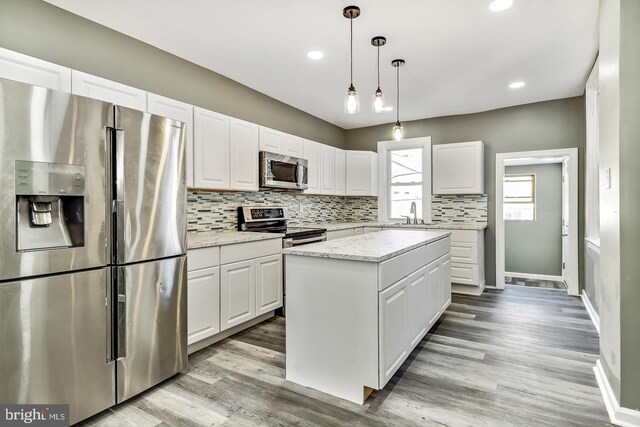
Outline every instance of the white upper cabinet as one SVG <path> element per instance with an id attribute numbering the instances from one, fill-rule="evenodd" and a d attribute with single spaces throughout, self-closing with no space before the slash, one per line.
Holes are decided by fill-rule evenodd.
<path id="1" fill-rule="evenodd" d="M 283 134 L 283 154 L 289 155 L 294 157 L 303 158 L 303 139 L 299 137 L 293 135 L 287 134 Z"/>
<path id="2" fill-rule="evenodd" d="M 230 189 L 234 190 L 249 191 L 258 191 L 259 184 L 258 179 L 258 174 L 259 130 L 259 126 L 255 124 L 238 119 L 230 118 L 230 160 L 229 164 L 230 170 Z"/>
<path id="3" fill-rule="evenodd" d="M 259 129 L 259 146 L 261 151 L 266 151 L 276 153 L 283 154 L 284 148 L 283 140 L 283 136 L 282 132 L 272 129 L 266 127 L 260 126 Z"/>
<path id="4" fill-rule="evenodd" d="M 305 193 L 310 194 L 321 194 L 321 179 L 322 167 L 321 163 L 322 159 L 321 152 L 321 144 L 316 142 L 304 139 L 303 142 L 303 147 L 304 157 L 308 162 L 308 187 Z"/>
<path id="5" fill-rule="evenodd" d="M 345 150 L 335 148 L 335 180 L 334 178 L 335 185 L 335 189 L 334 193 L 337 195 L 345 195 L 346 187 L 346 157 Z"/>
<path id="6" fill-rule="evenodd" d="M 78 71 L 72 69 L 72 93 L 78 95 L 100 100 L 112 103 L 126 107 L 143 111 L 147 111 L 147 92 L 145 91 L 99 77 Z"/>
<path id="7" fill-rule="evenodd" d="M 152 93 L 148 93 L 148 106 L 147 110 L 149 113 L 181 121 L 185 123 L 186 127 L 186 177 L 187 187 L 193 187 L 193 177 L 194 179 L 193 169 L 193 106 L 189 104 L 168 98 Z"/>
<path id="8" fill-rule="evenodd" d="M 378 166 L 378 159 L 377 153 L 366 151 L 352 151 L 346 151 L 346 195 L 361 196 L 378 196 L 378 178 L 377 174 Z"/>
<path id="9" fill-rule="evenodd" d="M 433 146 L 433 194 L 484 194 L 484 149 L 482 141 L 469 142 L 449 144 L 441 144 Z"/>
<path id="10" fill-rule="evenodd" d="M 0 48 L 0 78 L 8 79 L 60 91 L 71 92 L 71 69 L 55 64 L 5 49 Z"/>
<path id="11" fill-rule="evenodd" d="M 335 148 L 331 146 L 320 144 L 321 162 L 321 173 L 320 177 L 321 183 L 321 193 L 326 194 L 335 194 Z"/>
<path id="12" fill-rule="evenodd" d="M 230 166 L 229 157 L 230 143 L 230 121 L 228 116 L 194 106 L 194 187 L 208 189 L 228 189 L 230 182 L 229 170 Z"/>

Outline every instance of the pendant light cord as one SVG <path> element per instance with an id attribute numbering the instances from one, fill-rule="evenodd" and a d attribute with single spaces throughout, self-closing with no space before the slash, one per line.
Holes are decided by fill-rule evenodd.
<path id="1" fill-rule="evenodd" d="M 380 46 L 378 43 L 377 50 L 377 72 L 378 90 L 380 90 Z"/>
<path id="2" fill-rule="evenodd" d="M 352 87 L 353 85 L 353 17 L 351 17 L 350 20 L 350 79 L 350 83 Z"/>
<path id="3" fill-rule="evenodd" d="M 397 122 L 399 122 L 399 102 L 400 98 L 399 85 L 399 63 L 397 67 L 396 65 L 397 73 L 397 106 L 396 110 L 397 114 Z"/>

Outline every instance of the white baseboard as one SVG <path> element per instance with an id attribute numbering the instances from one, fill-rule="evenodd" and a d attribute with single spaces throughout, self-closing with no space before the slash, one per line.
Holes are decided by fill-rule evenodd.
<path id="1" fill-rule="evenodd" d="M 552 281 L 557 281 L 564 282 L 564 278 L 561 276 L 546 275 L 536 274 L 523 273 L 511 272 L 505 272 L 505 277 L 513 277 L 525 279 L 539 280 Z"/>
<path id="2" fill-rule="evenodd" d="M 259 316 L 251 320 L 236 326 L 194 343 L 188 346 L 188 353 L 189 355 L 235 334 L 258 324 L 270 318 L 274 317 L 274 312 L 272 311 Z"/>
<path id="3" fill-rule="evenodd" d="M 581 298 L 586 309 L 599 335 L 600 333 L 600 329 L 599 316 L 588 297 L 584 289 L 581 294 Z"/>
<path id="4" fill-rule="evenodd" d="M 612 390 L 602 367 L 600 360 L 598 360 L 595 367 L 593 369 L 608 413 L 611 421 L 613 424 L 624 427 L 640 427 L 640 411 L 633 410 L 621 407 L 620 406 Z"/>
<path id="5" fill-rule="evenodd" d="M 464 284 L 452 283 L 451 288 L 452 293 L 468 295 L 479 296 L 482 294 L 485 288 L 485 280 L 479 286 L 475 285 L 468 285 Z"/>

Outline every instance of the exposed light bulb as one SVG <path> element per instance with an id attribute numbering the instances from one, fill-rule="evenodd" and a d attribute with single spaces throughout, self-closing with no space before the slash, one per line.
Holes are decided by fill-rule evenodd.
<path id="1" fill-rule="evenodd" d="M 402 140 L 403 138 L 403 128 L 400 122 L 398 120 L 393 128 L 393 140 L 397 142 Z"/>
<path id="2" fill-rule="evenodd" d="M 373 106 L 373 111 L 376 113 L 380 113 L 384 111 L 384 108 L 383 95 L 382 91 L 378 88 L 375 93 L 374 95 Z"/>
<path id="3" fill-rule="evenodd" d="M 345 103 L 345 112 L 348 114 L 356 114 L 359 110 L 359 99 L 358 94 L 353 86 L 350 86 L 347 92 Z"/>
<path id="4" fill-rule="evenodd" d="M 513 0 L 494 0 L 489 6 L 490 10 L 496 12 L 502 11 L 507 9 L 512 6 L 513 2 Z"/>

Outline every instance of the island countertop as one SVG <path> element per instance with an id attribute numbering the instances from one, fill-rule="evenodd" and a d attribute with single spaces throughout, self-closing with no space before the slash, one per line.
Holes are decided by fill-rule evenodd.
<path id="1" fill-rule="evenodd" d="M 408 224 L 393 222 L 331 222 L 329 223 L 300 223 L 290 224 L 302 228 L 324 228 L 328 231 L 335 231 L 363 227 L 379 227 L 385 229 L 397 229 L 430 230 L 434 229 L 455 230 L 468 230 L 481 231 L 487 228 L 487 223 L 457 222 L 439 222 L 427 224 Z"/>
<path id="2" fill-rule="evenodd" d="M 243 232 L 234 231 L 209 231 L 211 232 L 189 233 L 187 236 L 187 249 L 194 249 L 250 242 L 273 239 L 281 239 L 285 234 L 271 233 Z"/>
<path id="3" fill-rule="evenodd" d="M 406 230 L 384 230 L 380 232 L 366 234 L 291 248 L 283 249 L 282 253 L 286 255 L 293 255 L 362 261 L 379 263 L 419 247 L 446 237 L 451 233 L 439 231 L 419 231 L 414 229 L 410 231 Z"/>

